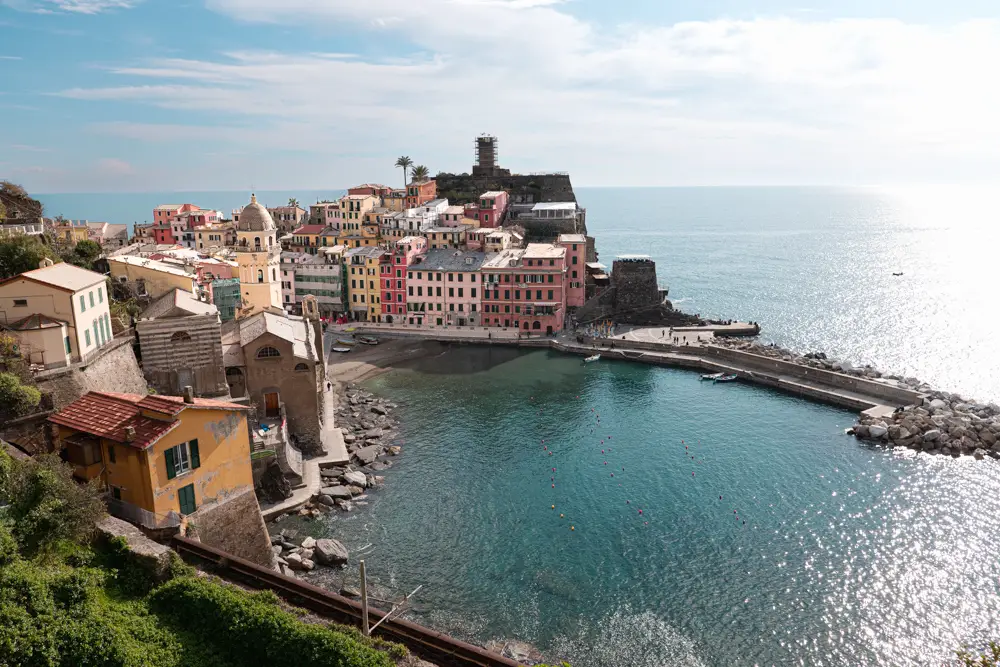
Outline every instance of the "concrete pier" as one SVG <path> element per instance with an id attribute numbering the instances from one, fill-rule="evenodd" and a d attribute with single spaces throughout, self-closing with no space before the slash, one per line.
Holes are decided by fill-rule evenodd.
<path id="1" fill-rule="evenodd" d="M 920 403 L 924 396 L 916 391 L 856 376 L 821 369 L 710 344 L 716 333 L 713 327 L 686 327 L 668 331 L 663 328 L 634 329 L 614 338 L 592 339 L 565 333 L 557 337 L 518 338 L 518 332 L 478 328 L 446 329 L 403 327 L 357 323 L 351 326 L 355 333 L 379 335 L 385 337 L 411 337 L 442 342 L 484 345 L 507 345 L 532 348 L 543 347 L 586 357 L 598 353 L 604 358 L 690 369 L 706 373 L 724 372 L 737 375 L 740 379 L 837 406 L 877 415 L 889 414 L 898 407 Z M 735 325 L 717 325 L 721 327 L 746 326 L 739 323 Z"/>

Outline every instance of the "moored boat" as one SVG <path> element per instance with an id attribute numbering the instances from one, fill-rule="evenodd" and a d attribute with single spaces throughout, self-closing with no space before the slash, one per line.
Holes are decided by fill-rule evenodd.
<path id="1" fill-rule="evenodd" d="M 350 337 L 341 337 L 336 340 L 336 344 L 343 346 L 353 346 L 356 342 L 354 338 Z"/>
<path id="2" fill-rule="evenodd" d="M 333 353 L 334 352 L 341 353 L 346 353 L 350 352 L 352 348 L 348 347 L 338 346 L 336 346 L 332 348 Z"/>
<path id="3" fill-rule="evenodd" d="M 720 383 L 734 382 L 739 378 L 735 375 L 729 374 L 731 375 L 723 375 L 720 377 L 714 379 L 714 383 Z"/>
<path id="4" fill-rule="evenodd" d="M 700 380 L 711 380 L 713 381 L 723 377 L 725 374 L 720 372 L 720 373 L 709 374 L 705 374 L 701 375 Z"/>
<path id="5" fill-rule="evenodd" d="M 378 338 L 371 336 L 358 336 L 356 340 L 359 343 L 373 346 L 378 344 L 379 342 Z"/>
<path id="6" fill-rule="evenodd" d="M 601 355 L 600 354 L 596 354 L 585 358 L 583 361 L 585 363 L 590 363 L 598 361 L 601 357 Z"/>

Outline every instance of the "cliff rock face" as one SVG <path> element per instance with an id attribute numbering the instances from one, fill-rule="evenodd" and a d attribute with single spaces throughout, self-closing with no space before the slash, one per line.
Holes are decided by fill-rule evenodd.
<path id="1" fill-rule="evenodd" d="M 477 175 L 440 173 L 436 177 L 438 197 L 449 199 L 450 203 L 457 205 L 475 202 L 482 193 L 492 190 L 505 190 L 510 192 L 510 203 L 571 202 L 577 202 L 569 174 L 520 175 L 503 175 L 483 176 Z"/>

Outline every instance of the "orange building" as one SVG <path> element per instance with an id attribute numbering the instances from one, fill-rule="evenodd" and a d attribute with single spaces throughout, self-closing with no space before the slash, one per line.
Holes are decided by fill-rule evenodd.
<path id="1" fill-rule="evenodd" d="M 100 479 L 100 485 L 110 492 L 109 513 L 148 528 L 165 528 L 179 525 L 183 516 L 193 513 L 201 505 L 253 488 L 246 406 L 218 400 L 156 395 L 147 396 L 91 391 L 49 418 L 57 427 L 59 446 L 65 457 L 75 468 L 74 476 L 82 480 Z"/>
<path id="2" fill-rule="evenodd" d="M 430 179 L 419 182 L 411 182 L 407 187 L 406 208 L 417 208 L 425 203 L 436 199 L 437 195 L 436 180 Z"/>

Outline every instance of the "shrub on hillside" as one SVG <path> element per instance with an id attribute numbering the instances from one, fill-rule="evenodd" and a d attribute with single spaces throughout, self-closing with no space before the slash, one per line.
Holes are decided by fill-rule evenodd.
<path id="1" fill-rule="evenodd" d="M 15 374 L 8 372 L 0 372 L 0 418 L 9 419 L 28 414 L 37 407 L 41 400 L 41 394 L 39 390 L 31 385 L 23 384 L 21 379 Z"/>
<path id="2" fill-rule="evenodd" d="M 173 580 L 153 591 L 149 599 L 151 609 L 200 641 L 215 642 L 224 637 L 230 657 L 235 663 L 281 665 L 300 667 L 393 667 L 395 663 L 388 654 L 371 647 L 356 638 L 323 626 L 304 623 L 278 605 L 278 598 L 271 592 L 247 593 L 241 590 L 196 578 L 186 577 Z"/>
<path id="3" fill-rule="evenodd" d="M 104 506 L 94 485 L 83 485 L 74 480 L 71 467 L 52 454 L 29 459 L 13 459 L 0 449 L 0 505 L 8 505 L 4 511 L 5 518 L 10 522 L 12 533 L 24 553 L 31 554 L 56 548 L 63 541 L 83 542 L 93 532 L 95 523 L 104 515 Z"/>

